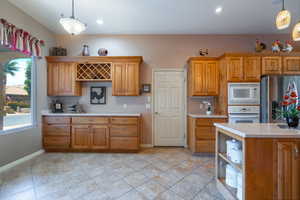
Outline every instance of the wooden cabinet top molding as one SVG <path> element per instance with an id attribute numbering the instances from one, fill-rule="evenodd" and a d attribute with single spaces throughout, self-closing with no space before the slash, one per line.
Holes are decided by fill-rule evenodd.
<path id="1" fill-rule="evenodd" d="M 252 52 L 254 53 L 240 52 L 236 53 L 232 52 L 234 53 L 225 53 L 220 56 L 212 57 L 203 57 L 199 56 L 193 57 L 189 57 L 187 62 L 196 61 L 203 61 L 208 60 L 206 61 L 213 60 L 217 60 L 221 59 L 225 57 L 277 57 L 275 56 L 284 57 L 300 57 L 300 52 L 296 52 L 286 53 L 283 52 L 277 53 L 268 52 L 264 53 L 258 53 Z"/>
<path id="2" fill-rule="evenodd" d="M 190 57 L 188 60 L 188 62 L 195 61 L 215 61 L 219 59 L 216 57 Z"/>
<path id="3" fill-rule="evenodd" d="M 82 62 L 80 63 L 89 62 L 131 62 L 140 63 L 143 61 L 143 57 L 141 56 L 46 56 L 47 63 L 48 62 Z"/>

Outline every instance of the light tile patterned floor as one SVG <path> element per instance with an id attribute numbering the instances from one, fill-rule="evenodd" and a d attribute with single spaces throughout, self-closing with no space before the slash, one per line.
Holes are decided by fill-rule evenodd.
<path id="1" fill-rule="evenodd" d="M 150 200 L 154 199 L 159 200 L 208 200 L 212 199 L 219 200 L 224 200 L 215 187 L 214 176 L 214 157 L 192 156 L 187 150 L 180 148 L 156 148 L 144 150 L 137 154 L 83 153 L 46 153 L 32 160 L 22 164 L 0 175 L 0 200 L 111 200 L 115 199 L 120 200 Z"/>

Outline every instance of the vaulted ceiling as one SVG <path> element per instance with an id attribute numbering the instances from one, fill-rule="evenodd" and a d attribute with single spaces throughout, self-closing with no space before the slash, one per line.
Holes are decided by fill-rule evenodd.
<path id="1" fill-rule="evenodd" d="M 281 31 L 276 30 L 274 23 L 275 16 L 281 8 L 280 0 L 75 0 L 76 17 L 89 25 L 85 34 L 266 34 L 287 33 L 291 32 L 291 28 L 287 30 Z M 67 16 L 71 16 L 71 0 L 7 0 L 41 23 L 57 34 L 66 34 L 58 22 L 61 14 Z M 286 8 L 292 12 L 292 24 L 295 24 L 300 18 L 300 0 L 286 0 Z M 223 12 L 217 15 L 214 10 L 219 6 L 223 6 Z M 95 21 L 100 18 L 104 22 L 101 26 Z"/>

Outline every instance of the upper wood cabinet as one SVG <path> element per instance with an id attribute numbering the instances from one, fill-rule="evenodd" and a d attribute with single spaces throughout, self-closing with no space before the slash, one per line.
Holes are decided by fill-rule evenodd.
<path id="1" fill-rule="evenodd" d="M 227 64 L 227 80 L 235 82 L 235 81 L 239 81 L 243 80 L 243 58 L 241 57 L 228 57 L 226 58 Z"/>
<path id="2" fill-rule="evenodd" d="M 47 72 L 48 83 L 47 86 L 48 96 L 80 96 L 81 94 L 81 89 L 80 85 L 76 80 L 76 63 L 72 63 L 68 62 L 63 63 L 57 62 L 53 62 L 55 63 L 48 63 Z"/>
<path id="3" fill-rule="evenodd" d="M 255 82 L 260 81 L 261 75 L 261 57 L 244 57 L 243 68 L 244 81 L 249 82 L 253 81 Z"/>
<path id="4" fill-rule="evenodd" d="M 277 178 L 276 188 L 275 191 L 277 191 L 277 199 L 300 199 L 300 146 L 300 142 L 292 141 L 285 141 L 281 142 L 277 142 L 277 165 L 275 173 L 275 177 Z"/>
<path id="5" fill-rule="evenodd" d="M 82 56 L 73 57 L 65 56 L 50 56 L 46 57 L 48 64 L 48 96 L 81 96 L 81 81 L 96 81 L 100 82 L 107 81 L 112 81 L 112 92 L 114 96 L 136 96 L 140 95 L 139 87 L 140 85 L 140 65 L 142 61 L 142 57 L 136 56 L 86 56 L 88 57 Z"/>
<path id="6" fill-rule="evenodd" d="M 300 74 L 300 57 L 284 57 L 283 60 L 283 74 Z"/>
<path id="7" fill-rule="evenodd" d="M 282 57 L 278 56 L 270 56 L 266 57 L 262 57 L 262 75 L 272 75 L 281 74 L 282 72 Z"/>
<path id="8" fill-rule="evenodd" d="M 261 58 L 256 56 L 248 56 L 240 57 L 236 56 L 238 57 L 227 57 L 225 58 L 227 63 L 227 81 L 232 82 L 258 82 L 260 81 L 261 71 Z"/>
<path id="9" fill-rule="evenodd" d="M 113 64 L 112 73 L 112 95 L 115 96 L 137 96 L 140 94 L 139 91 L 140 82 L 139 78 L 140 70 L 139 63 L 115 63 Z"/>
<path id="10" fill-rule="evenodd" d="M 219 92 L 219 68 L 218 61 L 216 60 L 202 60 L 199 58 L 200 60 L 198 60 L 194 58 L 194 59 L 190 61 L 190 65 L 188 74 L 189 80 L 189 95 L 192 96 L 217 96 Z"/>

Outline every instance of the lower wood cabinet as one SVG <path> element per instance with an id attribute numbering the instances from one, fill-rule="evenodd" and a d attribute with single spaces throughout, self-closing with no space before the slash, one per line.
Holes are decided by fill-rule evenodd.
<path id="1" fill-rule="evenodd" d="M 291 140 L 289 141 L 280 141 L 276 142 L 277 156 L 277 162 L 275 166 L 275 176 L 277 179 L 277 188 L 274 190 L 277 191 L 277 199 L 300 199 L 300 144 L 300 140 L 296 141 L 297 140 Z"/>
<path id="2" fill-rule="evenodd" d="M 43 145 L 46 151 L 97 151 L 105 150 L 107 151 L 111 150 L 116 151 L 135 151 L 139 150 L 140 142 L 140 117 L 64 117 L 43 117 Z M 59 118 L 59 120 L 55 119 Z"/>
<path id="3" fill-rule="evenodd" d="M 90 148 L 91 145 L 90 144 L 91 137 L 90 134 L 90 129 L 89 125 L 72 125 L 72 146 L 70 146 L 74 149 L 86 149 Z"/>
<path id="4" fill-rule="evenodd" d="M 223 118 L 197 118 L 189 117 L 188 120 L 188 146 L 192 153 L 214 153 L 215 151 L 215 128 L 213 124 L 216 123 L 223 123 L 227 122 L 227 119 Z"/>

